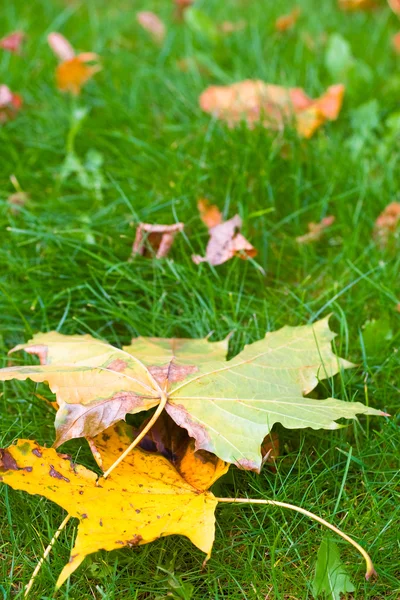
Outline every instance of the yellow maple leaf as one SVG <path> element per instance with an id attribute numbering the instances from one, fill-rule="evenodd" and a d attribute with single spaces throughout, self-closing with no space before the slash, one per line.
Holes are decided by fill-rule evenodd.
<path id="1" fill-rule="evenodd" d="M 82 87 L 96 73 L 102 68 L 98 65 L 87 65 L 88 62 L 94 61 L 98 58 L 96 54 L 92 53 L 83 53 L 61 63 L 56 70 L 56 76 L 57 86 L 60 91 L 68 92 L 68 91 L 75 95 L 79 95 Z"/>

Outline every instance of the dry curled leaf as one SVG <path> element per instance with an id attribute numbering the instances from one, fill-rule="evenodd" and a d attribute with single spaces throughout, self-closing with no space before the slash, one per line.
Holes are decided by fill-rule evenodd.
<path id="1" fill-rule="evenodd" d="M 33 441 L 19 440 L 17 444 L 0 451 L 0 481 L 16 489 L 43 496 L 58 504 L 79 520 L 78 532 L 69 562 L 64 567 L 56 584 L 58 589 L 79 566 L 86 556 L 101 549 L 110 550 L 146 544 L 160 537 L 175 534 L 185 535 L 201 550 L 209 556 L 213 545 L 215 526 L 215 509 L 218 501 L 211 492 L 193 487 L 182 477 L 171 463 L 163 457 L 137 449 L 131 452 L 122 464 L 117 467 L 109 478 L 105 479 L 83 466 L 74 464 L 66 455 L 57 454 L 55 450 L 42 447 Z M 104 467 L 111 465 L 120 453 L 120 448 L 127 447 L 131 441 L 122 425 L 115 434 L 104 431 L 96 441 Z"/>
<path id="2" fill-rule="evenodd" d="M 282 130 L 286 124 L 293 122 L 299 134 L 306 138 L 310 138 L 319 127 L 328 120 L 335 120 L 338 116 L 342 105 L 344 93 L 344 86 L 340 84 L 329 87 L 325 93 L 319 98 L 314 100 L 308 97 L 301 88 L 286 88 L 275 85 L 267 84 L 259 80 L 248 80 L 226 86 L 211 86 L 202 93 L 199 99 L 200 108 L 205 111 L 225 121 L 231 128 L 244 120 L 251 129 L 258 123 L 268 128 L 275 130 Z"/>
<path id="3" fill-rule="evenodd" d="M 296 238 L 297 243 L 302 244 L 306 244 L 314 242 L 320 240 L 327 229 L 332 226 L 335 221 L 335 216 L 329 215 L 321 220 L 319 223 L 312 222 L 308 223 L 308 233 L 305 234 Z"/>
<path id="4" fill-rule="evenodd" d="M 344 11 L 351 12 L 362 10 L 368 10 L 376 8 L 378 5 L 376 0 L 338 0 L 338 4 L 340 9 Z"/>
<path id="5" fill-rule="evenodd" d="M 336 420 L 342 418 L 354 419 L 358 413 L 382 416 L 386 414 L 357 402 L 345 402 L 335 399 L 316 400 L 302 396 L 316 387 L 320 379 L 335 375 L 339 370 L 354 366 L 332 353 L 331 342 L 335 335 L 329 328 L 327 318 L 311 325 L 296 327 L 285 327 L 248 346 L 229 362 L 222 358 L 225 343 L 201 340 L 174 340 L 138 338 L 121 351 L 90 336 L 67 336 L 54 332 L 36 335 L 29 343 L 15 347 L 39 356 L 44 364 L 36 366 L 18 366 L 0 370 L 0 380 L 25 379 L 48 383 L 60 407 L 56 417 L 57 445 L 71 438 L 95 435 L 124 418 L 126 414 L 149 409 L 161 403 L 171 418 L 195 440 L 195 450 L 207 450 L 226 462 L 234 463 L 245 469 L 259 470 L 261 465 L 261 443 L 276 422 L 288 428 L 338 429 Z"/>
<path id="6" fill-rule="evenodd" d="M 400 202 L 392 202 L 381 213 L 376 220 L 374 228 L 374 237 L 376 241 L 381 248 L 385 248 L 388 244 L 391 238 L 399 231 L 400 219 Z"/>
<path id="7" fill-rule="evenodd" d="M 0 48 L 16 54 L 20 54 L 22 44 L 25 38 L 25 33 L 20 31 L 16 31 L 0 39 Z"/>
<path id="8" fill-rule="evenodd" d="M 300 16 L 301 12 L 300 8 L 296 7 L 288 14 L 283 15 L 278 18 L 275 23 L 275 30 L 279 32 L 285 32 L 290 29 L 294 27 L 298 20 Z"/>
<path id="9" fill-rule="evenodd" d="M 0 124 L 4 123 L 13 118 L 14 118 L 21 108 L 23 102 L 21 96 L 12 92 L 9 87 L 3 84 L 4 85 L 0 85 Z"/>
<path id="10" fill-rule="evenodd" d="M 132 255 L 138 254 L 144 256 L 150 257 L 155 255 L 156 258 L 163 258 L 167 256 L 171 248 L 177 233 L 183 231 L 184 227 L 184 223 L 176 223 L 172 225 L 164 225 L 143 223 L 139 223 L 137 227 L 136 234 L 132 249 Z"/>
<path id="11" fill-rule="evenodd" d="M 66 38 L 57 32 L 53 32 L 48 35 L 48 42 L 55 55 L 62 61 L 58 66 L 56 70 L 56 81 L 58 89 L 63 92 L 69 92 L 75 95 L 79 95 L 83 85 L 102 69 L 97 62 L 99 58 L 96 53 L 89 52 L 76 54 L 72 46 Z"/>
<path id="12" fill-rule="evenodd" d="M 161 20 L 155 13 L 148 11 L 142 11 L 137 13 L 136 18 L 137 21 L 143 29 L 150 33 L 153 39 L 158 43 L 162 43 L 165 38 L 166 33 L 166 29 L 165 25 Z"/>
<path id="13" fill-rule="evenodd" d="M 205 258 L 195 254 L 191 257 L 196 264 L 203 262 L 207 262 L 214 266 L 220 265 L 235 256 L 245 259 L 257 256 L 257 251 L 246 239 L 243 235 L 239 233 L 242 221 L 238 214 L 226 222 L 222 220 L 222 215 L 219 210 L 215 205 L 210 205 L 206 199 L 199 199 L 198 204 L 201 219 L 209 229 L 210 238 L 206 248 L 206 253 Z"/>
<path id="14" fill-rule="evenodd" d="M 394 13 L 400 16 L 400 0 L 388 0 L 388 2 L 389 6 Z"/>

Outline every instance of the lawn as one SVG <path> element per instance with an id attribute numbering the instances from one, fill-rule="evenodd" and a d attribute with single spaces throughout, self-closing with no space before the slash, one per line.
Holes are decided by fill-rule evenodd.
<path id="1" fill-rule="evenodd" d="M 398 600 L 400 594 L 398 465 L 400 461 L 398 424 L 400 316 L 399 237 L 382 250 L 372 237 L 374 222 L 386 205 L 399 199 L 400 63 L 392 49 L 391 37 L 400 27 L 400 22 L 383 1 L 375 11 L 348 13 L 340 11 L 335 0 L 297 0 L 302 12 L 296 27 L 282 35 L 273 31 L 276 17 L 293 9 L 292 1 L 208 0 L 197 4 L 215 22 L 246 20 L 245 29 L 217 37 L 175 21 L 169 0 L 14 1 L 1 4 L 0 37 L 19 28 L 28 34 L 22 57 L 0 50 L 0 81 L 24 97 L 24 106 L 15 119 L 0 127 L 0 294 L 2 367 L 7 365 L 7 350 L 41 330 L 93 335 L 120 347 L 136 336 L 225 338 L 230 332 L 230 355 L 285 324 L 303 325 L 330 314 L 337 353 L 358 366 L 318 385 L 315 397 L 357 400 L 390 413 L 392 418 L 362 417 L 339 431 L 291 431 L 278 427 L 281 455 L 275 469 L 265 468 L 260 476 L 235 469 L 218 484 L 218 495 L 270 498 L 297 504 L 329 520 L 352 536 L 371 553 L 380 578 L 366 583 L 362 558 L 339 538 L 335 539 L 356 589 L 353 598 Z M 247 600 L 311 599 L 317 550 L 326 531 L 303 516 L 274 507 L 221 505 L 217 510 L 217 535 L 211 560 L 202 568 L 204 555 L 184 537 L 167 537 L 145 546 L 92 555 L 59 592 L 56 598 L 113 600 L 177 598 Z M 343 108 L 337 121 L 326 124 L 308 141 L 289 129 L 282 135 L 271 134 L 261 127 L 232 129 L 199 110 L 198 97 L 209 84 L 230 84 L 248 78 L 305 89 L 314 98 L 335 82 L 347 85 Z M 0 487 L 0 598 L 22 598 L 24 586 L 65 513 L 46 499 Z M 53 410 L 42 398 L 53 398 L 47 387 L 29 382 L 3 383 L 0 399 L 2 447 L 25 436 L 51 446 L 54 438 Z M 195 204 L 202 196 L 217 204 L 227 218 L 240 213 L 244 234 L 258 250 L 258 256 L 246 262 L 237 257 L 219 267 L 193 264 L 191 254 L 203 254 L 208 236 Z M 56 90 L 54 73 L 57 62 L 45 40 L 50 31 L 61 31 L 78 50 L 98 52 L 103 68 L 75 99 Z M 137 222 L 185 224 L 167 259 L 130 258 Z M 55 582 L 69 555 L 77 525 L 70 522 L 34 583 L 32 599 L 51 599 Z M 137 10 L 155 10 L 168 26 L 165 42 L 158 46 L 136 21 Z M 295 239 L 328 214 L 337 220 L 320 241 L 300 246 Z M 74 440 L 61 448 L 92 468 L 93 462 L 84 440 Z M 14 191 L 11 174 L 30 198 L 23 207 L 13 211 L 6 199 Z M 67 174 L 64 161 L 73 148 L 84 172 Z M 18 354 L 13 364 L 26 359 Z"/>

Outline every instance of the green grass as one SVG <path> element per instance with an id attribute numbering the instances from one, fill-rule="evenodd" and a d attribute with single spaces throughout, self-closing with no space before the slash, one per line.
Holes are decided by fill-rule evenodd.
<path id="1" fill-rule="evenodd" d="M 321 385 L 320 394 L 361 401 L 392 413 L 392 419 L 364 419 L 337 432 L 280 431 L 281 455 L 275 473 L 265 469 L 261 476 L 232 469 L 231 478 L 220 484 L 218 495 L 265 497 L 296 503 L 332 521 L 371 551 L 380 579 L 366 584 L 363 563 L 352 547 L 337 541 L 356 588 L 354 599 L 399 599 L 398 498 L 399 437 L 396 422 L 399 400 L 399 243 L 382 252 L 372 240 L 373 223 L 381 210 L 398 196 L 400 77 L 389 39 L 400 25 L 382 1 L 382 9 L 371 13 L 341 14 L 334 1 L 299 0 L 303 13 L 297 29 L 281 38 L 272 31 L 275 17 L 291 8 L 292 2 L 233 0 L 198 3 L 215 21 L 247 19 L 247 28 L 213 43 L 173 21 L 171 2 L 90 1 L 71 3 L 52 0 L 16 1 L 1 6 L 0 36 L 19 28 L 29 34 L 23 59 L 0 51 L 0 81 L 23 95 L 26 105 L 16 120 L 0 128 L 0 276 L 1 348 L 5 366 L 7 350 L 39 331 L 56 329 L 66 333 L 92 333 L 120 346 L 136 335 L 198 337 L 211 333 L 216 340 L 232 332 L 231 352 L 285 324 L 304 324 L 332 312 L 338 352 L 359 365 L 356 369 Z M 170 537 L 136 549 L 97 554 L 86 561 L 56 597 L 70 600 L 103 599 L 112 600 L 165 598 L 172 590 L 170 572 L 193 590 L 191 598 L 221 600 L 310 599 L 317 550 L 324 532 L 307 518 L 272 507 L 220 506 L 215 546 L 209 564 L 202 570 L 203 555 L 184 538 Z M 274 140 L 262 128 L 229 130 L 200 112 L 196 98 L 207 85 L 253 78 L 304 88 L 314 96 L 336 81 L 325 65 L 325 37 L 337 32 L 349 41 L 356 64 L 344 74 L 348 89 L 341 117 L 305 143 L 288 130 L 283 139 Z M 2 487 L 0 494 L 0 598 L 22 598 L 25 583 L 63 517 L 62 510 L 41 498 Z M 219 268 L 192 264 L 191 253 L 203 253 L 208 236 L 198 217 L 195 200 L 204 196 L 217 203 L 228 217 L 238 212 L 243 218 L 245 234 L 260 251 L 255 261 L 233 260 Z M 52 410 L 35 394 L 50 395 L 45 386 L 8 382 L 0 399 L 2 445 L 24 436 L 50 445 L 54 438 Z M 104 70 L 87 86 L 76 104 L 54 87 L 55 60 L 45 40 L 51 30 L 62 31 L 78 49 L 100 53 Z M 74 147 L 82 161 L 90 148 L 103 155 L 103 190 L 83 188 L 75 176 L 61 180 L 72 113 L 78 104 L 90 109 L 77 134 Z M 137 258 L 129 263 L 135 223 L 140 221 L 161 223 L 186 222 L 185 233 L 178 238 L 168 259 L 160 261 Z M 57 576 L 69 555 L 76 525 L 69 524 L 35 583 L 32 598 L 50 599 Z M 169 25 L 165 45 L 157 48 L 135 22 L 135 11 L 156 9 Z M 305 232 L 308 221 L 315 221 L 334 213 L 337 221 L 322 242 L 300 248 L 294 238 Z M 7 204 L 12 173 L 31 198 L 25 207 L 13 215 Z M 92 465 L 84 444 L 77 441 L 66 444 L 65 449 Z M 182 57 L 198 57 L 204 68 L 193 66 L 184 74 L 176 65 Z M 306 32 L 317 42 L 314 50 L 306 46 Z M 283 145 L 292 157 L 288 160 L 280 156 Z"/>

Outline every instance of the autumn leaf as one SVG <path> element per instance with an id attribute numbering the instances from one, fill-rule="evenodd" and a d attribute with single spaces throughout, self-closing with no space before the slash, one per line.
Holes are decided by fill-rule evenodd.
<path id="1" fill-rule="evenodd" d="M 400 16 L 400 0 L 388 0 L 388 4 L 392 11 L 396 14 Z"/>
<path id="2" fill-rule="evenodd" d="M 15 54 L 19 54 L 21 50 L 22 44 L 25 38 L 25 33 L 20 31 L 16 31 L 0 39 L 0 48 L 1 48 Z"/>
<path id="3" fill-rule="evenodd" d="M 344 11 L 351 12 L 362 10 L 368 10 L 376 8 L 377 4 L 376 0 L 338 0 L 338 4 L 340 9 Z"/>
<path id="4" fill-rule="evenodd" d="M 165 37 L 166 33 L 166 29 L 165 25 L 161 20 L 155 13 L 148 11 L 142 11 L 137 13 L 136 18 L 137 21 L 142 28 L 151 34 L 152 38 L 158 43 L 162 43 Z"/>
<path id="5" fill-rule="evenodd" d="M 62 61 L 58 66 L 56 70 L 56 80 L 58 89 L 63 92 L 69 92 L 75 95 L 79 95 L 82 87 L 89 80 L 101 69 L 100 65 L 96 64 L 99 58 L 97 54 L 91 52 L 76 54 L 72 46 L 66 38 L 57 32 L 53 32 L 48 35 L 48 42 L 55 55 Z"/>
<path id="6" fill-rule="evenodd" d="M 281 130 L 288 124 L 293 122 L 299 134 L 306 138 L 310 138 L 320 126 L 328 120 L 334 120 L 338 117 L 342 104 L 344 92 L 344 86 L 340 84 L 329 87 L 325 94 L 315 100 L 309 98 L 301 88 L 286 88 L 279 86 L 265 83 L 259 80 L 248 80 L 226 86 L 211 86 L 202 93 L 199 99 L 200 108 L 205 111 L 227 122 L 228 126 L 233 127 L 243 121 L 252 129 L 258 122 L 265 127 L 274 130 Z"/>
<path id="7" fill-rule="evenodd" d="M 9 87 L 3 84 L 4 85 L 0 85 L 0 124 L 4 123 L 13 118 L 14 118 L 21 108 L 23 102 L 21 96 L 12 92 Z"/>
<path id="8" fill-rule="evenodd" d="M 278 18 L 275 23 L 275 30 L 279 32 L 285 32 L 294 27 L 300 17 L 301 11 L 298 7 L 295 7 L 289 14 L 283 15 Z"/>
<path id="9" fill-rule="evenodd" d="M 174 0 L 174 2 L 176 9 L 176 18 L 179 20 L 183 20 L 185 11 L 193 4 L 194 0 Z"/>
<path id="10" fill-rule="evenodd" d="M 374 227 L 374 238 L 379 246 L 383 249 L 388 246 L 389 243 L 394 237 L 398 231 L 400 223 L 400 202 L 392 202 L 383 210 L 376 220 Z"/>
<path id="11" fill-rule="evenodd" d="M 246 347 L 239 355 L 228 361 L 222 359 L 221 344 L 200 340 L 163 340 L 139 338 L 122 351 L 89 336 L 64 336 L 56 332 L 36 335 L 30 342 L 16 347 L 13 351 L 22 349 L 41 358 L 42 366 L 11 367 L 0 370 L 0 380 L 29 379 L 38 382 L 46 381 L 55 394 L 60 407 L 56 416 L 57 446 L 70 438 L 96 435 L 125 416 L 164 403 L 167 412 L 179 426 L 184 427 L 196 442 L 196 450 L 203 449 L 213 453 L 223 460 L 248 469 L 259 470 L 262 462 L 260 448 L 263 440 L 277 421 L 288 428 L 336 429 L 340 427 L 335 421 L 341 418 L 355 418 L 356 414 L 384 415 L 384 413 L 356 402 L 345 402 L 334 399 L 318 400 L 302 397 L 317 385 L 319 380 L 335 375 L 340 369 L 353 366 L 332 353 L 331 342 L 335 335 L 330 331 L 327 318 L 312 325 L 297 327 L 285 327 Z"/>
<path id="12" fill-rule="evenodd" d="M 241 227 L 242 221 L 238 214 L 227 221 L 223 221 L 222 216 L 219 210 L 215 205 L 210 205 L 206 199 L 200 199 L 198 202 L 198 207 L 201 219 L 209 229 L 210 239 L 207 245 L 205 258 L 198 255 L 191 256 L 196 265 L 202 262 L 207 262 L 214 266 L 221 265 L 236 255 L 243 259 L 252 258 L 257 255 L 257 251 L 239 231 Z"/>
<path id="13" fill-rule="evenodd" d="M 396 54 L 400 54 L 400 32 L 398 32 L 392 36 L 392 45 L 394 50 Z"/>
<path id="14" fill-rule="evenodd" d="M 70 559 L 62 571 L 57 582 L 58 589 L 78 567 L 86 556 L 101 549 L 109 550 L 146 544 L 160 537 L 176 534 L 185 535 L 202 551 L 210 555 L 214 539 L 216 499 L 211 492 L 197 489 L 185 481 L 173 466 L 164 457 L 137 449 L 131 452 L 124 462 L 116 468 L 108 479 L 100 478 L 92 471 L 80 465 L 76 465 L 65 455 L 57 454 L 55 450 L 41 447 L 33 441 L 19 440 L 16 444 L 0 452 L 0 480 L 13 488 L 46 497 L 62 507 L 79 520 L 78 532 Z M 97 442 L 105 465 L 113 461 L 121 444 L 129 442 L 121 428 L 118 435 L 102 434 Z"/>
<path id="15" fill-rule="evenodd" d="M 136 230 L 136 234 L 132 249 L 132 255 L 138 254 L 144 256 L 150 257 L 155 255 L 156 258 L 163 258 L 167 256 L 171 248 L 177 233 L 183 231 L 184 227 L 184 223 L 176 223 L 172 225 L 151 224 L 145 223 L 139 223 Z"/>
<path id="16" fill-rule="evenodd" d="M 301 236 L 296 237 L 297 243 L 302 244 L 308 244 L 321 239 L 326 229 L 328 229 L 335 221 L 335 217 L 331 215 L 324 218 L 318 223 L 312 222 L 308 223 L 308 232 Z"/>

